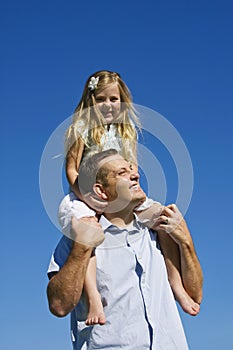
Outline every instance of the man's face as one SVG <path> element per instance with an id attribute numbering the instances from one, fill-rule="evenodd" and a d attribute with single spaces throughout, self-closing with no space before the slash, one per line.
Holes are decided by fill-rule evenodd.
<path id="1" fill-rule="evenodd" d="M 118 211 L 126 207 L 129 203 L 136 207 L 138 205 L 145 200 L 145 194 L 141 188 L 139 182 L 139 175 L 136 168 L 134 167 L 122 157 L 119 155 L 113 155 L 101 161 L 100 166 L 104 166 L 107 171 L 106 185 L 104 186 L 104 190 L 107 197 L 108 202 L 111 202 L 111 210 L 114 206 L 117 211 Z"/>

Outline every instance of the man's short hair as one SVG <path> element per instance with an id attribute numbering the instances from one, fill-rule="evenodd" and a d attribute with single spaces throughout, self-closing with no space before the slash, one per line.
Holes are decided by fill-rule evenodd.
<path id="1" fill-rule="evenodd" d="M 108 173 L 107 169 L 103 166 L 100 167 L 99 164 L 101 161 L 110 156 L 118 154 L 118 152 L 114 149 L 108 149 L 110 150 L 103 151 L 95 154 L 83 160 L 80 166 L 79 170 L 79 174 L 76 180 L 77 183 L 80 191 L 83 195 L 90 192 L 93 192 L 93 187 L 95 183 L 100 183 L 104 185 L 107 185 L 106 178 L 108 174 Z"/>

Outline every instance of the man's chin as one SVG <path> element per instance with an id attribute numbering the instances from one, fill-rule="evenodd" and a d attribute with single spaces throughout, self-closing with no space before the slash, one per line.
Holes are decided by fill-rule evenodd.
<path id="1" fill-rule="evenodd" d="M 138 207 L 144 203 L 146 199 L 146 194 L 142 191 L 138 197 L 138 198 L 135 199 L 135 202 L 139 204 L 136 204 L 136 207 Z"/>
<path id="2" fill-rule="evenodd" d="M 140 197 L 142 198 L 138 198 L 132 199 L 127 201 L 115 200 L 111 202 L 108 202 L 108 205 L 104 212 L 107 213 L 117 213 L 126 210 L 130 212 L 132 209 L 132 212 L 143 203 L 145 202 L 146 198 L 147 197 Z"/>
<path id="3" fill-rule="evenodd" d="M 137 209 L 139 207 L 145 202 L 146 198 L 144 198 L 144 199 L 136 203 L 134 208 Z"/>
<path id="4" fill-rule="evenodd" d="M 117 213 L 122 211 L 128 206 L 129 202 L 124 202 L 117 200 L 115 200 L 111 202 L 108 202 L 108 205 L 105 210 L 105 213 Z"/>

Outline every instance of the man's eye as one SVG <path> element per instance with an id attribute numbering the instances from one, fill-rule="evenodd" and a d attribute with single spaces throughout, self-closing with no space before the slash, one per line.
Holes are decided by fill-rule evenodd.
<path id="1" fill-rule="evenodd" d="M 119 174 L 117 175 L 124 176 L 130 173 L 131 172 L 127 169 L 123 169 L 117 173 Z"/>

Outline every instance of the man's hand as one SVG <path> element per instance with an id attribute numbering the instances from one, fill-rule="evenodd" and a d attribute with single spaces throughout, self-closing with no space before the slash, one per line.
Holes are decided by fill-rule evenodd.
<path id="1" fill-rule="evenodd" d="M 187 243 L 191 239 L 190 234 L 184 219 L 181 213 L 175 204 L 172 204 L 164 207 L 160 216 L 157 221 L 155 228 L 158 231 L 162 232 L 169 234 L 172 239 L 179 245 L 183 243 Z"/>
<path id="2" fill-rule="evenodd" d="M 98 223 L 97 218 L 93 217 L 85 217 L 78 220 L 76 218 L 72 218 L 71 229 L 71 238 L 76 242 L 89 247 L 95 247 L 99 245 L 103 242 L 105 237 L 101 225 Z"/>

